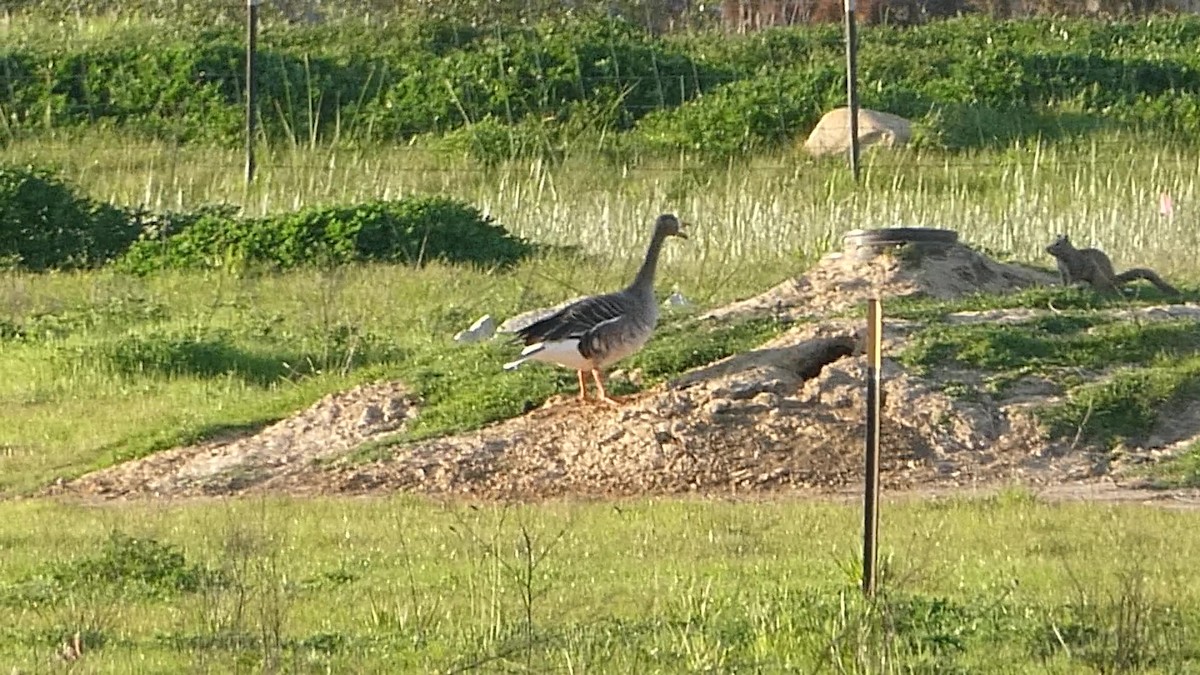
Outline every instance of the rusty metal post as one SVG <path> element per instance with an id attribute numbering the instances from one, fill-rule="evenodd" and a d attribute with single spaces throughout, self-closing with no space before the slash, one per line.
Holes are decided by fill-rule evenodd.
<path id="1" fill-rule="evenodd" d="M 855 14 L 856 0 L 844 0 L 847 86 L 848 123 L 849 139 L 849 162 L 854 181 L 858 183 L 860 176 L 860 148 L 858 134 L 858 116 L 859 106 L 857 90 L 857 36 Z"/>
<path id="2" fill-rule="evenodd" d="M 875 297 L 868 300 L 867 325 L 867 378 L 865 452 L 864 517 L 863 542 L 863 592 L 868 597 L 873 597 L 876 589 L 876 573 L 878 534 L 878 502 L 880 478 L 879 465 L 880 461 L 881 367 L 882 315 L 880 299 Z"/>
<path id="3" fill-rule="evenodd" d="M 256 61 L 259 5 L 262 0 L 247 0 L 246 47 L 246 99 L 245 122 L 245 152 L 246 156 L 245 175 L 245 180 L 247 187 L 252 183 L 255 175 L 256 165 L 254 148 L 255 142 L 255 127 L 256 119 L 255 115 L 257 94 L 256 72 Z"/>

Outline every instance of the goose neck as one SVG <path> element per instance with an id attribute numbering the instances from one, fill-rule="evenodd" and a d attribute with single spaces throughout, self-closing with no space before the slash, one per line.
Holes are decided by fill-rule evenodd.
<path id="1" fill-rule="evenodd" d="M 656 231 L 652 238 L 641 266 L 631 286 L 631 290 L 652 294 L 655 275 L 660 251 L 666 236 Z"/>

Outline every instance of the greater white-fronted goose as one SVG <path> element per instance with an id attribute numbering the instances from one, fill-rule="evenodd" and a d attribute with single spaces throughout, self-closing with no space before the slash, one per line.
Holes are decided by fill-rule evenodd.
<path id="1" fill-rule="evenodd" d="M 684 229 L 689 226 L 672 214 L 662 214 L 656 219 L 653 234 L 642 265 L 632 283 L 620 291 L 583 298 L 542 319 L 515 331 L 526 346 L 518 359 L 504 365 L 504 370 L 511 370 L 530 360 L 539 361 L 573 369 L 579 373 L 579 400 L 587 400 L 585 373 L 590 372 L 596 384 L 599 400 L 612 404 L 617 402 L 604 391 L 600 370 L 640 350 L 650 338 L 657 323 L 659 311 L 654 295 L 654 283 L 659 255 L 664 241 L 671 236 L 688 237 Z"/>

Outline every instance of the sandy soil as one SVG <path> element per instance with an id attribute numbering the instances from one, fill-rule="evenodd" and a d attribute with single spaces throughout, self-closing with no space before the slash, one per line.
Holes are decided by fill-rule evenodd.
<path id="1" fill-rule="evenodd" d="M 876 293 L 886 298 L 915 295 L 950 298 L 981 291 L 996 293 L 1055 282 L 1047 272 L 999 262 L 958 245 L 863 257 L 852 254 L 831 254 L 806 275 L 700 317 L 704 322 L 764 314 L 798 321 L 790 331 L 757 348 L 697 369 L 625 400 L 619 408 L 577 402 L 572 393 L 554 397 L 538 410 L 468 433 L 384 447 L 377 442 L 395 437 L 421 410 L 401 382 L 379 382 L 328 396 L 307 409 L 251 435 L 178 448 L 96 472 L 49 488 L 47 493 L 88 499 L 187 498 L 262 493 L 363 495 L 402 492 L 471 499 L 615 498 L 645 495 L 693 494 L 733 499 L 796 496 L 856 499 L 861 492 L 865 394 L 864 321 L 821 318 L 851 308 Z M 1055 383 L 1031 379 L 1017 384 L 1001 400 L 984 393 L 965 398 L 943 394 L 943 384 L 979 381 L 979 374 L 938 370 L 919 377 L 887 358 L 883 362 L 882 483 L 887 494 L 935 498 L 949 494 L 974 494 L 1012 485 L 1026 486 L 1049 499 L 1147 502 L 1186 508 L 1200 500 L 1196 491 L 1154 491 L 1130 477 L 1129 467 L 1171 456 L 1200 433 L 1200 403 L 1168 421 L 1141 445 L 1118 455 L 1047 439 L 1027 411 L 1029 406 L 1061 395 Z M 1132 310 L 1141 319 L 1200 318 L 1200 307 L 1180 305 Z M 1019 321 L 1045 309 L 960 313 L 950 321 Z M 904 321 L 887 321 L 884 353 L 895 353 L 917 325 Z"/>

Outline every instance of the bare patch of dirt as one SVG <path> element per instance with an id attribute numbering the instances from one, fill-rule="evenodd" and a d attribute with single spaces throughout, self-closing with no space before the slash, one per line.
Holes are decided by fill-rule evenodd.
<path id="1" fill-rule="evenodd" d="M 837 490 L 861 482 L 865 375 L 857 327 L 849 323 L 802 327 L 754 350 L 692 372 L 672 383 L 633 398 L 616 411 L 564 397 L 531 414 L 464 435 L 431 440 L 399 448 L 390 461 L 333 466 L 320 483 L 320 491 L 353 492 L 400 490 L 437 494 L 530 499 L 573 495 L 602 497 L 646 494 L 711 493 L 734 494 L 781 489 Z M 888 449 L 883 462 L 884 484 L 890 488 L 971 484 L 1030 473 L 1047 474 L 1048 457 L 1038 453 L 1045 447 L 1032 420 L 986 404 L 956 401 L 887 361 L 884 368 L 883 446 Z M 1076 461 L 1053 466 L 1065 476 L 1078 468 Z"/>
<path id="2" fill-rule="evenodd" d="M 161 452 L 147 457 L 94 472 L 74 481 L 57 486 L 51 492 L 81 492 L 104 497 L 140 495 L 153 496 L 235 494 L 255 490 L 267 490 L 296 476 L 310 473 L 314 464 L 324 459 L 340 456 L 379 436 L 401 430 L 417 411 L 404 386 L 394 381 L 366 385 L 326 396 L 302 412 L 266 427 L 254 434 L 231 439 L 214 440 Z"/>
<path id="3" fill-rule="evenodd" d="M 1043 270 L 996 261 L 968 247 L 960 245 L 921 245 L 909 244 L 892 252 L 869 256 L 852 251 L 830 253 L 805 275 L 788 280 L 757 296 L 709 312 L 704 316 L 715 319 L 770 314 L 786 318 L 818 317 L 852 307 L 877 294 L 893 297 L 924 297 L 951 299 L 974 293 L 1000 293 L 1057 282 L 1057 276 Z"/>
<path id="4" fill-rule="evenodd" d="M 399 431 L 419 411 L 400 383 L 377 383 L 330 396 L 297 415 L 244 438 L 180 448 L 100 471 L 53 488 L 50 492 L 100 498 L 225 495 L 267 492 L 361 494 L 403 491 L 450 497 L 540 499 L 581 496 L 600 497 L 690 493 L 740 498 L 798 492 L 838 496 L 861 485 L 865 382 L 863 321 L 827 320 L 802 324 L 758 348 L 709 364 L 626 400 L 617 408 L 577 402 L 573 393 L 557 396 L 535 411 L 473 432 L 393 446 L 371 460 L 354 455 L 355 448 Z M 1057 395 L 1055 383 L 1032 380 L 1013 387 L 1003 401 L 983 393 L 953 397 L 943 391 L 947 382 L 970 386 L 977 374 L 948 372 L 921 378 L 886 358 L 883 365 L 883 484 L 886 490 L 921 494 L 1018 484 L 1049 490 L 1065 485 L 1095 485 L 1111 478 L 1112 459 L 1049 441 L 1028 412 L 1028 404 Z M 767 312 L 792 319 L 844 310 L 876 293 L 888 296 L 922 294 L 945 299 L 981 291 L 998 293 L 1053 281 L 1049 273 L 994 261 L 963 246 L 951 246 L 861 260 L 853 254 L 830 255 L 805 276 L 780 285 L 762 295 L 707 314 L 713 320 Z M 885 327 L 886 353 L 896 353 L 916 324 L 892 320 Z M 957 315 L 958 321 L 1002 321 L 1029 317 L 1028 310 Z M 1193 426 L 1162 430 L 1162 444 L 1200 433 L 1200 408 Z"/>

